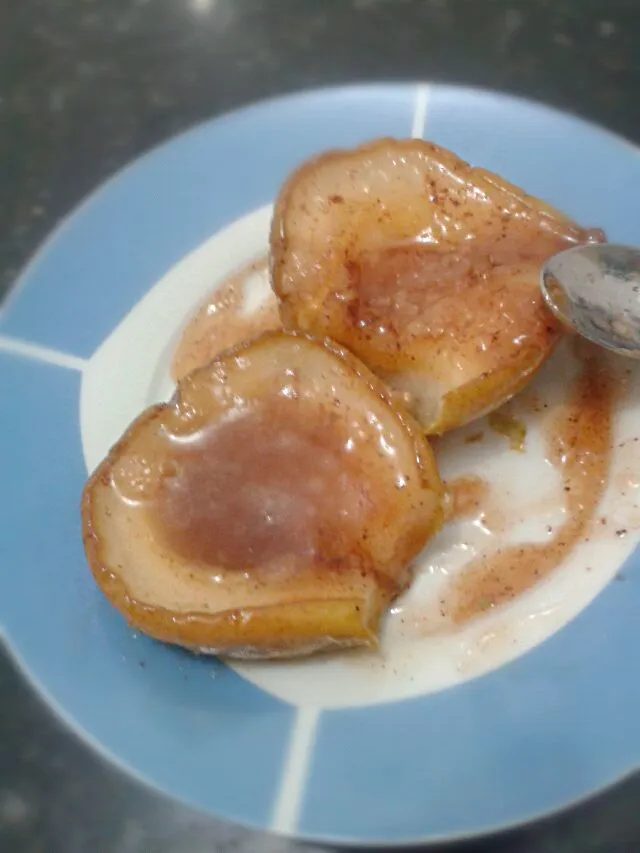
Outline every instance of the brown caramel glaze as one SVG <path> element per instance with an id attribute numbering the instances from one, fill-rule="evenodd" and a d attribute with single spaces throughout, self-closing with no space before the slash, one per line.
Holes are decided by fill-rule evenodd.
<path id="1" fill-rule="evenodd" d="M 271 293 L 269 297 L 257 310 L 250 314 L 243 314 L 243 283 L 251 276 L 267 271 L 268 259 L 266 255 L 251 262 L 229 276 L 208 296 L 184 329 L 174 355 L 172 366 L 172 378 L 177 382 L 193 370 L 210 362 L 221 352 L 252 338 L 258 337 L 261 333 L 281 328 L 276 296 Z"/>
<path id="2" fill-rule="evenodd" d="M 307 562 L 320 556 L 329 563 L 334 558 L 346 568 L 345 543 L 356 541 L 365 515 L 371 511 L 374 497 L 367 494 L 367 479 L 356 455 L 348 451 L 348 429 L 333 412 L 308 401 L 275 397 L 250 408 L 196 435 L 196 441 L 172 442 L 163 465 L 171 474 L 163 478 L 149 507 L 156 532 L 173 554 L 206 567 L 220 566 L 235 571 L 299 561 Z"/>
<path id="3" fill-rule="evenodd" d="M 426 364 L 433 380 L 443 383 L 473 380 L 479 376 L 487 378 L 500 369 L 508 373 L 498 385 L 517 383 L 516 377 L 540 365 L 561 337 L 561 327 L 545 307 L 536 284 L 541 263 L 548 257 L 575 244 L 573 240 L 524 228 L 509 233 L 508 225 L 497 242 L 449 249 L 417 244 L 365 252 L 348 262 L 348 295 L 334 294 L 328 301 L 347 305 L 342 328 L 322 329 L 349 347 L 375 370 L 380 370 L 393 387 L 396 369 L 412 371 L 424 366 L 424 347 L 433 352 Z M 506 399 L 518 388 L 511 388 L 495 395 Z"/>
<path id="4" fill-rule="evenodd" d="M 483 511 L 488 500 L 490 492 L 489 483 L 478 476 L 465 476 L 456 478 L 445 483 L 446 500 L 445 505 L 445 520 L 449 522 L 470 517 L 477 513 Z"/>
<path id="5" fill-rule="evenodd" d="M 454 581 L 445 595 L 443 609 L 455 625 L 462 625 L 486 610 L 508 602 L 529 589 L 559 565 L 589 530 L 608 478 L 612 445 L 612 412 L 616 385 L 613 375 L 596 351 L 589 349 L 569 400 L 547 428 L 548 459 L 562 475 L 567 520 L 548 543 L 528 544 L 506 547 L 472 561 Z"/>
<path id="6" fill-rule="evenodd" d="M 535 316 L 544 332 L 549 319 L 538 292 L 527 283 L 521 289 L 510 280 L 531 266 L 536 267 L 549 256 L 575 243 L 569 239 L 541 232 L 533 226 L 516 228 L 507 221 L 496 240 L 484 244 L 477 238 L 454 249 L 416 243 L 404 246 L 389 246 L 374 252 L 363 252 L 349 263 L 350 283 L 352 287 L 351 318 L 360 328 L 371 327 L 380 335 L 392 331 L 400 341 L 409 342 L 416 333 L 435 338 L 450 337 L 459 340 L 471 334 L 485 339 L 486 346 L 511 335 L 515 349 L 522 347 L 522 326 L 517 320 Z M 528 335 L 532 334 L 531 328 L 524 324 Z"/>

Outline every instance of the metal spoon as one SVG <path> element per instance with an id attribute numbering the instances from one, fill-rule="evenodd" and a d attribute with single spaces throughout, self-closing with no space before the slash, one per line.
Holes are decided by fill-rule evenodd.
<path id="1" fill-rule="evenodd" d="M 582 336 L 603 347 L 629 357 L 640 359 L 640 250 L 629 246 L 605 243 L 594 243 L 568 249 L 553 256 L 546 261 L 541 270 L 541 290 L 546 304 L 559 320 Z"/>

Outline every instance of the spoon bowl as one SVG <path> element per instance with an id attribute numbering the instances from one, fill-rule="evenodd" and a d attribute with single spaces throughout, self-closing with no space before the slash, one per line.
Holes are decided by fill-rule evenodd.
<path id="1" fill-rule="evenodd" d="M 546 304 L 557 319 L 580 335 L 602 347 L 632 358 L 640 359 L 640 249 L 618 244 L 598 243 L 574 247 L 554 255 L 546 261 L 541 270 L 541 291 Z"/>

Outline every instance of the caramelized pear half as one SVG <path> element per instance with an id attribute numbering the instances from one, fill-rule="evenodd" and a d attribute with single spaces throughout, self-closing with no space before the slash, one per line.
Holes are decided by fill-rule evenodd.
<path id="1" fill-rule="evenodd" d="M 160 640 L 197 650 L 239 657 L 295 656 L 339 646 L 375 646 L 380 617 L 388 603 L 411 582 L 410 562 L 440 525 L 442 488 L 430 448 L 416 423 L 390 400 L 384 385 L 350 354 L 327 342 L 319 342 L 300 334 L 275 331 L 228 352 L 182 379 L 171 402 L 151 407 L 138 417 L 89 479 L 82 500 L 84 542 L 88 561 L 99 587 L 131 625 Z"/>
<path id="2" fill-rule="evenodd" d="M 488 171 L 472 167 L 448 151 L 426 141 L 382 139 L 351 150 L 329 152 L 303 164 L 288 180 L 277 198 L 271 232 L 272 280 L 285 327 L 333 338 L 350 349 L 402 396 L 427 433 L 442 433 L 497 408 L 524 385 L 552 351 L 561 333 L 539 295 L 539 271 L 542 260 L 571 244 L 605 239 L 601 232 L 583 230 L 560 213 Z"/>

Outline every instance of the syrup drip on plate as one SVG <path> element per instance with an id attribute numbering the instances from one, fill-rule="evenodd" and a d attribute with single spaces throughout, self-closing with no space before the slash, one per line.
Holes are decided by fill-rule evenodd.
<path id="1" fill-rule="evenodd" d="M 223 351 L 258 336 L 264 332 L 282 328 L 276 296 L 269 290 L 267 297 L 254 311 L 245 311 L 245 285 L 252 277 L 263 277 L 268 275 L 268 259 L 266 255 L 251 262 L 232 274 L 208 296 L 184 329 L 173 358 L 171 373 L 176 382 L 195 369 L 208 363 Z"/>
<path id="2" fill-rule="evenodd" d="M 586 352 L 580 373 L 565 405 L 549 422 L 546 430 L 547 456 L 562 478 L 566 520 L 548 542 L 519 544 L 502 548 L 471 561 L 453 580 L 442 603 L 444 611 L 455 625 L 462 625 L 487 610 L 501 605 L 521 595 L 557 568 L 579 542 L 585 539 L 608 481 L 612 446 L 612 422 L 615 381 L 604 359 L 594 349 Z"/>
<path id="3" fill-rule="evenodd" d="M 446 483 L 446 491 L 447 499 L 445 507 L 445 518 L 447 522 L 464 519 L 474 515 L 485 508 L 490 492 L 490 485 L 486 480 L 474 475 L 456 478 Z"/>

